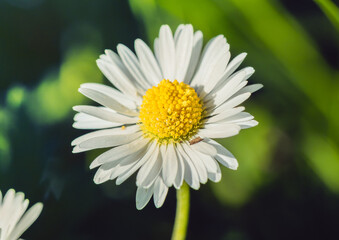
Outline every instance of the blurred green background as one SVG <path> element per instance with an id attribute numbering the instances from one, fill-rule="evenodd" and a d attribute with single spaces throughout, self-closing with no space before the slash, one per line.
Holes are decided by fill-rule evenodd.
<path id="1" fill-rule="evenodd" d="M 191 213 L 187 239 L 247 240 L 252 239 L 336 239 L 339 235 L 339 21 L 338 2 L 301 0 L 199 0 L 191 1 L 173 0 L 97 0 L 0 0 L 0 188 L 4 193 L 10 188 L 25 192 L 32 203 L 42 201 L 45 207 L 38 221 L 22 236 L 26 239 L 170 239 L 176 205 L 175 190 L 171 188 L 163 207 L 157 210 L 151 202 L 142 212 L 135 209 L 135 184 L 132 179 L 118 187 L 112 182 L 97 186 L 92 181 L 95 171 L 88 171 L 89 162 L 100 152 L 72 155 L 70 141 L 87 131 L 72 129 L 72 106 L 90 102 L 77 92 L 79 85 L 85 82 L 108 82 L 96 66 L 95 61 L 106 48 L 115 50 L 117 43 L 123 43 L 133 49 L 134 39 L 141 38 L 152 45 L 161 24 L 169 24 L 173 30 L 181 23 L 192 23 L 195 29 L 203 31 L 205 42 L 219 34 L 224 34 L 230 43 L 232 56 L 247 51 L 248 56 L 242 66 L 253 66 L 257 71 L 251 79 L 251 83 L 263 83 L 265 87 L 253 96 L 245 105 L 248 111 L 254 115 L 259 122 L 259 126 L 241 132 L 238 136 L 220 141 L 239 159 L 239 170 L 233 171 L 223 168 L 222 182 L 203 185 L 199 191 L 192 190 Z"/>

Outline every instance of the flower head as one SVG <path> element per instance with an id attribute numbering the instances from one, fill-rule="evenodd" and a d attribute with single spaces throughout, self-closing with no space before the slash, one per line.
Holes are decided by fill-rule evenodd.
<path id="1" fill-rule="evenodd" d="M 258 124 L 249 113 L 244 112 L 244 107 L 238 107 L 255 91 L 261 88 L 261 83 L 247 86 L 247 79 L 254 73 L 254 69 L 250 67 L 234 72 L 246 57 L 245 53 L 239 55 L 229 62 L 230 58 L 229 45 L 222 34 L 210 40 L 203 50 L 203 34 L 199 31 L 194 32 L 192 25 L 180 25 L 173 36 L 171 30 L 166 24 L 160 28 L 159 37 L 154 40 L 154 53 L 140 38 L 135 41 L 135 54 L 124 45 L 119 44 L 117 48 L 118 55 L 109 49 L 97 61 L 98 67 L 116 88 L 94 83 L 82 84 L 78 91 L 103 106 L 75 106 L 74 110 L 79 112 L 74 117 L 75 122 L 73 126 L 80 129 L 97 129 L 72 141 L 73 152 L 81 152 L 99 148 L 112 148 L 95 158 L 90 167 L 91 169 L 99 167 L 94 178 L 95 183 L 99 184 L 116 178 L 116 184 L 120 184 L 137 171 L 136 181 L 137 189 L 136 200 L 137 208 L 142 209 L 148 202 L 152 196 L 156 207 L 162 206 L 170 186 L 180 189 L 184 181 L 195 190 L 209 179 L 215 182 L 221 181 L 219 163 L 233 170 L 237 169 L 238 163 L 234 156 L 212 138 L 225 138 L 238 134 L 241 129 L 252 127 Z"/>
<path id="2" fill-rule="evenodd" d="M 3 198 L 0 190 L 0 240 L 17 240 L 24 232 L 38 217 L 42 211 L 43 205 L 42 203 L 37 203 L 34 205 L 25 213 L 29 203 L 29 199 L 25 199 L 24 193 L 20 192 L 16 193 L 14 189 L 9 189 Z"/>
<path id="3" fill-rule="evenodd" d="M 180 84 L 176 79 L 172 82 L 169 80 L 162 80 L 157 86 L 149 89 L 144 96 L 141 105 L 139 119 L 140 127 L 143 131 L 145 137 L 155 138 L 161 144 L 178 143 L 185 140 L 188 140 L 196 134 L 202 123 L 203 108 L 202 103 L 194 89 L 182 82 Z"/>

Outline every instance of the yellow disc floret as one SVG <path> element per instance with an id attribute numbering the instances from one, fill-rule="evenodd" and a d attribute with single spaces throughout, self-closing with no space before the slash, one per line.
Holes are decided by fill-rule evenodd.
<path id="1" fill-rule="evenodd" d="M 202 122 L 203 108 L 201 101 L 193 88 L 183 82 L 179 83 L 176 79 L 172 82 L 164 79 L 156 87 L 154 86 L 148 90 L 144 96 L 140 111 L 140 118 L 139 122 L 141 128 L 144 132 L 146 137 L 155 138 L 161 143 L 178 142 L 186 140 L 195 135 Z"/>

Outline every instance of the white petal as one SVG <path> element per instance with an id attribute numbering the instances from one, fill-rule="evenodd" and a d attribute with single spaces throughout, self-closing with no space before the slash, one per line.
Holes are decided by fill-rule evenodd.
<path id="1" fill-rule="evenodd" d="M 146 148 L 149 141 L 149 140 L 142 137 L 130 143 L 120 146 L 114 148 L 105 152 L 97 157 L 90 165 L 90 169 L 97 167 L 102 164 L 109 162 L 120 160 L 120 159 L 136 152 L 140 150 L 141 149 Z"/>
<path id="2" fill-rule="evenodd" d="M 243 81 L 247 80 L 250 76 L 252 76 L 255 71 L 252 67 L 246 67 L 236 72 L 230 76 L 225 77 L 225 73 L 216 86 L 211 92 L 211 96 L 207 96 L 205 99 L 206 100 L 213 98 L 213 94 L 221 91 L 221 89 L 229 89 L 231 85 L 232 86 L 237 85 L 242 81 Z M 232 81 L 234 82 L 232 83 L 228 83 Z M 240 76 L 240 80 L 239 78 Z"/>
<path id="3" fill-rule="evenodd" d="M 115 170 L 110 177 L 111 181 L 112 180 L 121 175 L 122 175 L 128 171 L 145 155 L 147 148 L 143 148 L 138 151 L 134 153 L 122 158 L 119 160 L 116 161 L 119 162 L 115 169 Z M 109 164 L 111 163 L 106 163 Z"/>
<path id="4" fill-rule="evenodd" d="M 143 148 L 135 152 L 127 155 L 117 160 L 110 162 L 105 163 L 99 167 L 93 179 L 96 184 L 99 184 L 109 180 L 113 180 L 114 179 L 125 172 L 133 166 L 145 153 L 145 148 Z"/>
<path id="5" fill-rule="evenodd" d="M 120 114 L 112 111 L 111 109 L 107 108 L 83 105 L 78 105 L 80 106 L 75 106 L 74 105 L 73 110 L 80 112 L 85 113 L 103 120 L 109 121 L 114 123 L 131 124 L 135 124 L 140 119 L 137 117 L 131 117 Z"/>
<path id="6" fill-rule="evenodd" d="M 235 97 L 242 94 L 247 93 L 252 93 L 257 91 L 263 87 L 263 85 L 261 84 L 254 84 L 247 86 L 238 91 L 233 97 Z"/>
<path id="7" fill-rule="evenodd" d="M 217 167 L 217 171 L 215 173 L 209 172 L 208 173 L 208 177 L 211 181 L 215 182 L 219 182 L 221 180 L 222 176 L 222 175 L 219 164 L 213 159 L 215 162 Z"/>
<path id="8" fill-rule="evenodd" d="M 247 55 L 247 53 L 242 53 L 238 55 L 227 65 L 225 72 L 225 76 L 223 77 L 227 77 L 226 78 L 232 74 L 240 65 L 243 61 Z"/>
<path id="9" fill-rule="evenodd" d="M 238 134 L 241 128 L 238 125 L 234 124 L 208 124 L 206 125 L 205 125 L 204 129 L 200 129 L 198 133 L 201 136 L 209 138 L 225 138 L 233 136 Z"/>
<path id="10" fill-rule="evenodd" d="M 154 53 L 157 61 L 159 64 L 159 60 L 157 59 L 160 59 L 160 49 L 159 38 L 155 38 L 154 41 Z M 161 79 L 163 79 L 163 75 L 160 65 L 159 66 L 160 70 L 162 75 L 161 74 Z M 160 81 L 161 80 L 157 81 L 160 82 Z"/>
<path id="11" fill-rule="evenodd" d="M 29 202 L 29 201 L 27 198 L 25 201 L 25 197 L 24 193 L 20 192 L 17 192 L 12 202 L 11 203 L 11 207 L 8 211 L 7 221 L 8 221 L 12 222 L 8 225 L 7 231 L 8 235 L 12 231 L 16 224 L 18 223 L 22 216 L 25 212 L 28 206 Z M 1 226 L 1 222 L 0 224 Z"/>
<path id="12" fill-rule="evenodd" d="M 129 126 L 124 129 L 120 128 L 109 129 L 101 130 L 96 131 L 85 134 L 73 140 L 71 144 L 72 146 L 77 145 L 90 139 L 91 139 L 102 136 L 113 136 L 126 135 L 138 132 L 140 131 L 140 127 L 137 125 L 132 125 L 134 126 Z"/>
<path id="13" fill-rule="evenodd" d="M 95 184 L 100 184 L 105 182 L 109 180 L 110 180 L 110 176 L 112 172 L 113 170 L 114 172 L 114 169 L 108 170 L 105 171 L 101 169 L 101 167 L 96 171 L 96 175 L 95 173 L 93 180 Z"/>
<path id="14" fill-rule="evenodd" d="M 144 74 L 151 84 L 154 85 L 158 83 L 162 80 L 162 74 L 158 63 L 149 47 L 140 39 L 136 39 L 135 42 L 135 50 L 138 57 L 139 58 L 140 66 Z"/>
<path id="15" fill-rule="evenodd" d="M 111 97 L 120 103 L 120 104 L 125 106 L 130 109 L 136 109 L 137 107 L 135 100 L 129 97 L 128 95 L 124 94 L 117 90 L 109 86 L 97 83 L 84 83 L 80 85 L 81 88 L 92 89 L 105 94 Z"/>
<path id="16" fill-rule="evenodd" d="M 139 187 L 141 186 L 145 188 L 149 188 L 154 182 L 160 173 L 163 165 L 162 155 L 158 148 L 158 150 L 154 152 L 147 162 L 141 167 L 138 173 L 136 181 L 136 185 Z M 164 145 L 163 145 L 156 147 L 161 149 L 161 151 L 166 151 L 163 149 L 167 147 Z"/>
<path id="17" fill-rule="evenodd" d="M 12 208 L 11 206 L 15 196 L 15 190 L 13 189 L 9 189 L 6 193 L 3 199 L 3 203 L 1 207 L 0 205 L 0 216 L 4 219 L 8 219 L 11 214 Z"/>
<path id="18" fill-rule="evenodd" d="M 136 206 L 138 210 L 140 210 L 144 208 L 147 204 L 151 198 L 153 193 L 153 188 L 149 188 L 147 189 L 140 187 L 137 188 L 136 199 Z"/>
<path id="19" fill-rule="evenodd" d="M 200 58 L 201 51 L 203 44 L 203 35 L 201 31 L 196 31 L 198 32 L 195 32 L 193 40 L 193 47 L 191 57 L 185 78 L 184 83 L 189 84 L 191 83 L 192 77 L 196 69 L 198 62 Z"/>
<path id="20" fill-rule="evenodd" d="M 216 149 L 211 145 L 207 143 L 205 138 L 204 140 L 190 146 L 193 150 L 200 152 L 207 155 L 212 156 L 216 155 L 217 153 Z"/>
<path id="21" fill-rule="evenodd" d="M 203 163 L 200 158 L 196 153 L 195 151 L 191 149 L 188 145 L 184 143 L 183 146 L 188 156 L 195 167 L 199 176 L 199 179 L 202 184 L 206 183 L 208 179 L 207 172 L 207 171 Z"/>
<path id="22" fill-rule="evenodd" d="M 126 171 L 130 168 L 140 159 L 144 156 L 146 148 L 142 148 L 137 151 L 129 154 L 113 161 L 104 163 L 100 166 L 95 175 L 93 179 L 96 184 L 104 183 L 103 182 L 114 179 L 125 172 Z"/>
<path id="23" fill-rule="evenodd" d="M 209 93 L 205 99 L 206 102 L 210 100 L 219 96 L 224 97 L 221 99 L 226 99 L 237 96 L 237 92 L 238 92 L 248 83 L 244 80 L 246 80 L 251 76 L 252 76 L 255 71 L 252 67 L 247 67 L 240 70 L 232 75 L 226 79 L 222 79 L 218 85 Z M 214 103 L 217 107 L 220 104 L 218 100 L 215 100 Z M 220 102 L 224 102 L 226 100 L 224 100 Z M 199 97 L 203 97 L 205 96 L 201 96 Z"/>
<path id="24" fill-rule="evenodd" d="M 232 97 L 231 99 L 220 105 L 211 112 L 210 115 L 214 115 L 220 113 L 221 113 L 228 110 L 229 109 L 233 108 L 239 105 L 249 98 L 251 94 L 250 92 L 245 92 L 247 93 L 244 93 L 235 97 Z"/>
<path id="25" fill-rule="evenodd" d="M 187 71 L 188 67 L 191 57 L 193 45 L 193 29 L 192 25 L 186 25 L 183 29 L 178 37 L 178 39 L 175 46 L 175 52 L 176 66 L 174 79 L 175 79 L 180 82 L 184 81 Z"/>
<path id="26" fill-rule="evenodd" d="M 136 152 L 128 155 L 115 161 L 110 162 L 102 164 L 100 167 L 94 177 L 94 182 L 97 184 L 110 180 L 112 180 L 123 174 L 133 167 L 145 154 L 145 148 L 143 148 Z"/>
<path id="27" fill-rule="evenodd" d="M 31 207 L 25 214 L 17 225 L 16 225 L 11 234 L 8 238 L 8 240 L 15 240 L 19 238 L 24 232 L 24 231 L 28 229 L 28 227 L 32 225 L 32 224 L 39 216 L 42 210 L 43 206 L 43 204 L 41 203 L 37 203 Z"/>
<path id="28" fill-rule="evenodd" d="M 182 187 L 184 176 L 184 171 L 185 171 L 184 167 L 184 163 L 182 157 L 178 151 L 176 145 L 174 145 L 174 150 L 175 150 L 178 162 L 178 167 L 176 176 L 173 184 L 176 189 L 180 189 L 181 185 Z"/>
<path id="29" fill-rule="evenodd" d="M 215 182 L 217 182 L 221 180 L 221 173 L 219 165 L 213 157 L 209 155 L 204 154 L 200 152 L 196 152 L 200 158 L 204 165 L 206 169 L 208 174 L 208 178 Z"/>
<path id="30" fill-rule="evenodd" d="M 164 79 L 168 79 L 172 81 L 174 80 L 175 68 L 175 46 L 173 38 L 171 28 L 167 25 L 162 25 L 160 29 L 159 38 L 159 56 L 158 61 L 162 70 L 163 76 Z"/>
<path id="31" fill-rule="evenodd" d="M 245 129 L 253 127 L 258 125 L 258 122 L 254 120 L 250 120 L 252 121 L 248 121 L 236 123 L 242 128 L 240 129 Z"/>
<path id="32" fill-rule="evenodd" d="M 247 85 L 248 81 L 242 81 L 238 86 L 234 88 L 232 92 L 230 93 L 229 94 L 229 95 L 231 97 L 227 98 L 226 102 L 227 101 L 235 96 L 236 93 Z M 221 105 L 222 104 L 218 104 L 218 105 L 217 107 Z"/>
<path id="33" fill-rule="evenodd" d="M 208 142 L 214 146 L 217 150 L 218 154 L 215 157 L 215 159 L 228 168 L 235 170 L 238 168 L 238 163 L 234 156 L 225 148 L 221 145 L 215 141 L 211 139 L 209 139 Z"/>
<path id="34" fill-rule="evenodd" d="M 145 91 L 152 86 L 145 78 L 145 77 L 142 71 L 138 60 L 132 51 L 124 45 L 122 44 L 118 44 L 117 49 L 120 56 L 124 64 L 128 70 L 140 87 Z"/>
<path id="35" fill-rule="evenodd" d="M 141 87 L 136 87 L 137 84 L 134 82 L 133 77 L 127 69 L 121 59 L 119 55 L 111 50 L 107 49 L 106 49 L 104 54 L 100 55 L 100 59 L 96 60 L 98 64 L 98 61 L 102 61 L 105 66 L 106 63 L 107 67 L 106 71 L 108 71 L 109 72 L 105 74 L 109 74 L 115 78 L 115 82 L 117 80 L 119 81 L 115 84 L 109 79 L 113 84 L 113 85 L 121 91 L 118 92 L 122 91 L 124 96 L 130 98 L 135 101 L 139 102 L 142 100 L 138 93 L 143 95 L 143 91 L 139 88 Z M 117 84 L 121 84 L 121 78 L 125 78 L 124 79 L 124 81 L 128 80 L 127 84 L 124 85 L 129 85 L 133 86 L 134 90 L 131 94 L 127 92 L 126 94 L 127 89 L 122 90 L 122 88 L 127 87 L 125 86 L 120 86 L 120 88 L 115 85 Z M 111 65 L 115 65 L 113 67 L 113 72 L 117 66 L 118 70 L 118 71 L 112 73 L 112 69 Z M 122 76 L 118 75 L 122 73 L 124 75 L 121 77 Z"/>
<path id="36" fill-rule="evenodd" d="M 124 124 L 122 123 L 114 123 L 97 118 L 84 113 L 76 113 L 74 117 L 74 122 L 72 126 L 75 128 L 80 129 L 99 129 L 110 128 L 114 127 L 121 126 Z"/>
<path id="37" fill-rule="evenodd" d="M 238 124 L 236 123 L 248 121 L 253 119 L 254 117 L 250 114 L 246 112 L 241 112 L 235 115 L 231 116 L 229 116 L 229 117 L 225 119 L 225 122 L 229 123 L 233 123 Z"/>
<path id="38" fill-rule="evenodd" d="M 168 189 L 168 188 L 164 183 L 161 177 L 158 177 L 154 185 L 154 194 L 153 199 L 154 197 L 154 203 L 157 208 L 160 208 L 163 204 L 167 195 Z"/>
<path id="39" fill-rule="evenodd" d="M 128 75 L 129 73 L 118 54 L 109 49 L 105 49 L 105 54 L 101 55 L 100 58 L 101 59 L 105 60 L 107 62 L 111 62 L 116 65 L 123 71 L 125 75 Z"/>
<path id="40" fill-rule="evenodd" d="M 182 147 L 181 144 L 177 144 L 178 153 L 178 157 L 181 159 L 184 164 L 184 178 L 188 185 L 192 187 L 193 189 L 197 190 L 200 188 L 199 177 L 199 176 L 195 167 L 191 161 L 191 160 Z"/>
<path id="41" fill-rule="evenodd" d="M 210 40 L 210 41 L 206 46 L 203 52 L 199 66 L 198 70 L 191 83 L 191 86 L 195 88 L 202 86 L 208 81 L 216 81 L 213 79 L 219 79 L 221 75 L 224 71 L 226 67 L 228 60 L 226 55 L 229 47 L 224 36 L 220 35 Z"/>
<path id="42" fill-rule="evenodd" d="M 146 154 L 131 168 L 126 172 L 119 176 L 116 181 L 116 184 L 119 185 L 122 183 L 128 178 L 143 165 L 148 161 L 150 161 L 152 157 L 157 156 L 158 156 L 159 152 L 159 148 L 156 143 L 156 141 L 154 141 L 150 144 L 149 145 L 147 151 L 146 149 Z"/>
<path id="43" fill-rule="evenodd" d="M 225 103 L 234 96 L 234 94 L 247 85 L 248 81 L 242 81 L 241 83 L 236 86 L 232 86 L 232 88 L 227 90 L 223 93 L 225 94 L 223 96 L 221 90 L 219 94 L 218 92 L 216 97 L 210 101 L 207 101 L 205 104 L 206 109 L 209 111 L 214 112 L 212 111 Z"/>
<path id="44" fill-rule="evenodd" d="M 164 161 L 163 164 L 162 174 L 164 182 L 168 187 L 172 186 L 173 183 L 177 175 L 178 167 L 178 158 L 173 144 L 169 144 L 167 148 L 167 150 L 163 158 Z"/>
<path id="45" fill-rule="evenodd" d="M 101 120 L 104 121 L 103 120 L 96 117 L 94 117 L 84 113 L 76 113 L 74 116 L 73 120 L 75 121 L 84 122 L 89 121 L 93 121 L 97 119 Z M 116 111 L 110 109 L 105 107 L 102 107 L 100 108 L 107 109 L 112 112 L 116 113 Z M 105 121 L 104 122 L 108 122 L 106 121 Z"/>
<path id="46" fill-rule="evenodd" d="M 106 94 L 93 89 L 89 89 L 80 87 L 79 90 L 82 94 L 91 99 L 104 106 L 123 114 L 131 116 L 138 116 L 138 114 L 136 111 L 132 110 L 121 104 L 109 95 Z"/>
<path id="47" fill-rule="evenodd" d="M 222 82 L 226 80 L 228 76 L 226 76 L 226 71 L 225 69 L 230 58 L 229 45 L 228 45 L 226 53 L 225 52 L 223 56 L 221 56 L 221 58 L 224 62 L 225 60 L 225 64 L 221 66 L 219 66 L 219 72 L 215 77 L 211 77 L 208 81 L 208 84 L 205 84 L 205 85 L 200 87 L 200 89 L 199 93 L 201 92 L 200 96 L 202 97 L 202 98 L 213 90 L 217 87 L 218 89 L 218 85 Z M 223 73 L 221 73 L 221 71 L 223 68 Z M 201 88 L 203 87 L 203 89 Z"/>
<path id="48" fill-rule="evenodd" d="M 218 124 L 236 124 L 242 128 L 240 129 L 244 129 L 256 126 L 258 123 L 257 121 L 253 120 L 254 117 L 250 114 L 246 112 L 239 112 L 239 113 L 231 115 L 230 115 L 215 123 Z M 206 124 L 208 122 L 207 120 Z"/>
<path id="49" fill-rule="evenodd" d="M 234 71 L 230 72 L 227 67 L 226 69 L 221 76 L 217 81 L 209 82 L 208 86 L 204 87 L 205 95 L 200 96 L 203 97 L 209 93 L 211 92 L 213 93 L 217 92 L 231 80 L 234 76 L 235 75 L 240 73 L 241 72 L 245 72 L 245 75 L 244 80 L 249 78 L 254 72 L 254 69 L 252 67 L 248 67 L 241 69 L 241 70 L 230 76 L 230 75 Z"/>
<path id="50" fill-rule="evenodd" d="M 9 189 L 6 193 L 3 199 L 3 205 L 2 205 L 4 208 L 10 205 L 12 202 L 15 196 L 15 190 L 13 189 Z"/>
<path id="51" fill-rule="evenodd" d="M 94 149 L 103 148 L 113 147 L 126 144 L 132 142 L 144 134 L 141 131 L 139 132 L 129 134 L 119 135 L 111 136 L 113 135 L 104 135 L 89 139 L 75 146 L 73 150 L 73 153 L 77 153 L 87 151 Z M 101 130 L 104 131 L 106 130 Z"/>
<path id="52" fill-rule="evenodd" d="M 95 184 L 100 184 L 109 180 L 110 180 L 110 177 L 117 167 L 115 166 L 117 166 L 119 162 L 117 161 L 113 162 L 111 162 L 100 166 L 97 170 L 94 176 L 93 180 Z"/>
<path id="53" fill-rule="evenodd" d="M 206 124 L 215 123 L 219 123 L 223 122 L 230 117 L 236 115 L 245 110 L 245 108 L 243 107 L 236 107 L 238 108 L 234 108 L 228 109 L 220 113 L 209 118 L 206 119 L 208 120 L 204 123 Z"/>
<path id="54" fill-rule="evenodd" d="M 129 79 L 121 68 L 117 65 L 115 63 L 106 61 L 102 59 L 99 59 L 96 61 L 99 68 L 102 72 L 112 84 L 122 92 L 127 95 L 133 99 L 135 99 L 137 95 L 137 90 L 133 84 Z"/>
<path id="55" fill-rule="evenodd" d="M 250 75 L 254 72 L 253 68 L 245 68 L 232 75 L 225 84 L 216 90 L 217 92 L 209 94 L 204 98 L 204 101 L 206 101 L 206 108 L 216 108 L 227 100 L 234 94 L 247 84 L 248 83 L 244 80 L 247 80 Z"/>
<path id="56" fill-rule="evenodd" d="M 182 32 L 183 28 L 184 30 L 185 24 L 180 24 L 177 28 L 174 34 L 174 38 L 175 44 L 177 44 L 179 37 Z"/>

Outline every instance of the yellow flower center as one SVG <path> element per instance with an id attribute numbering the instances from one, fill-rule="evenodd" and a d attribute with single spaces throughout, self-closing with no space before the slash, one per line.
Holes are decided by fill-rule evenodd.
<path id="1" fill-rule="evenodd" d="M 201 127 L 203 114 L 204 110 L 201 101 L 193 88 L 183 82 L 179 83 L 176 79 L 174 82 L 164 79 L 155 87 L 150 88 L 143 97 L 143 101 L 141 106 L 139 119 L 140 126 L 146 137 L 155 138 L 161 143 L 180 142 L 188 139 L 196 134 L 197 130 Z"/>

